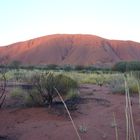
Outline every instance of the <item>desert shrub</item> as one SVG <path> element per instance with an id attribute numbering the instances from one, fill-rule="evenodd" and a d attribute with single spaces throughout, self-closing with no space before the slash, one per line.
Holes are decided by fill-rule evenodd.
<path id="1" fill-rule="evenodd" d="M 112 79 L 113 75 L 116 75 L 114 74 L 105 74 L 101 72 L 99 74 L 95 73 L 86 73 L 72 72 L 64 72 L 63 74 L 68 76 L 75 80 L 76 81 L 80 84 L 97 84 L 99 85 L 106 84 Z"/>
<path id="2" fill-rule="evenodd" d="M 19 71 L 15 71 L 14 74 L 14 79 L 17 81 L 21 80 L 24 76 L 24 73 L 18 70 Z"/>
<path id="3" fill-rule="evenodd" d="M 113 78 L 110 82 L 110 86 L 113 93 L 117 93 L 124 94 L 125 92 L 124 77 L 124 75 L 122 74 L 120 75 L 119 75 Z M 131 94 L 136 93 L 138 93 L 138 88 L 135 77 L 132 76 L 128 74 L 127 73 L 126 78 L 129 90 Z"/>
<path id="4" fill-rule="evenodd" d="M 118 75 L 114 76 L 114 77 L 110 82 L 109 84 L 112 92 L 115 93 L 119 93 L 124 94 L 125 92 L 124 81 L 123 76 L 118 76 L 120 75 L 116 76 Z"/>
<path id="5" fill-rule="evenodd" d="M 14 81 L 19 80 L 24 81 L 25 76 L 26 77 L 30 77 L 28 76 L 32 74 L 30 73 L 33 73 L 33 71 L 29 71 L 21 69 L 17 70 L 19 71 L 12 70 L 8 70 L 10 71 L 6 72 L 6 79 L 9 81 Z"/>
<path id="6" fill-rule="evenodd" d="M 36 69 L 36 66 L 32 65 L 21 65 L 20 68 L 23 69 L 28 70 L 32 70 Z"/>
<path id="7" fill-rule="evenodd" d="M 138 93 L 138 87 L 136 83 L 132 84 L 129 84 L 129 89 L 130 93 Z"/>
<path id="8" fill-rule="evenodd" d="M 37 103 L 39 103 L 35 100 L 39 98 L 40 103 L 42 104 L 46 104 L 46 103 L 50 105 L 52 104 L 53 100 L 57 95 L 57 94 L 54 88 L 55 88 L 59 91 L 62 96 L 66 95 L 67 94 L 69 90 L 74 89 L 78 88 L 76 87 L 78 86 L 76 81 L 75 81 L 71 78 L 67 76 L 61 74 L 57 75 L 56 75 L 52 73 L 47 73 L 43 74 L 45 73 L 39 74 L 41 73 L 36 73 L 36 74 L 32 76 L 30 80 L 30 84 L 34 85 L 33 86 L 34 89 L 35 87 L 36 92 L 30 93 L 29 94 L 33 101 Z"/>
<path id="9" fill-rule="evenodd" d="M 67 94 L 66 99 L 72 99 L 80 97 L 79 96 L 78 91 L 76 90 L 71 89 L 71 91 L 70 89 L 68 93 Z"/>
<path id="10" fill-rule="evenodd" d="M 85 67 L 81 65 L 77 65 L 74 67 L 76 68 L 74 69 L 79 71 L 85 69 Z"/>
<path id="11" fill-rule="evenodd" d="M 12 100 L 16 100 L 16 104 L 11 106 L 19 106 L 17 107 L 21 106 L 23 107 L 27 106 L 29 107 L 36 106 L 42 106 L 43 104 L 42 98 L 40 94 L 37 93 L 39 92 L 35 89 L 33 89 L 26 91 L 18 87 L 16 87 L 12 89 L 10 95 L 10 96 Z"/>
<path id="12" fill-rule="evenodd" d="M 22 89 L 17 87 L 18 88 L 13 88 L 11 91 L 10 96 L 13 98 L 24 98 L 23 90 Z"/>
<path id="13" fill-rule="evenodd" d="M 67 93 L 70 89 L 76 89 L 78 85 L 76 81 L 75 81 L 71 78 L 62 74 L 58 74 L 60 75 L 56 75 L 54 79 L 55 79 L 55 84 L 54 85 L 57 90 L 61 93 L 63 94 Z"/>
<path id="14" fill-rule="evenodd" d="M 12 89 L 10 93 L 10 97 L 14 102 L 14 104 L 11 104 L 11 106 L 16 107 L 21 107 L 22 105 L 22 107 L 26 106 L 26 97 L 28 96 L 26 92 L 19 87 L 16 87 Z"/>
<path id="15" fill-rule="evenodd" d="M 50 64 L 46 66 L 46 69 L 51 70 L 56 70 L 58 66 L 54 64 Z"/>
<path id="16" fill-rule="evenodd" d="M 126 68 L 127 62 L 119 62 L 115 64 L 112 68 L 112 70 L 116 71 L 125 72 L 126 70 Z"/>
<path id="17" fill-rule="evenodd" d="M 17 60 L 15 60 L 11 62 L 9 66 L 10 68 L 14 69 L 19 70 L 20 66 L 21 66 L 21 62 Z"/>
<path id="18" fill-rule="evenodd" d="M 115 64 L 112 68 L 113 70 L 122 72 L 131 71 L 135 71 L 140 70 L 140 61 L 132 61 L 128 62 L 122 61 L 123 62 L 119 62 Z"/>
<path id="19" fill-rule="evenodd" d="M 139 82 L 140 78 L 140 71 L 132 71 L 131 74 L 131 76 L 134 76 Z"/>
<path id="20" fill-rule="evenodd" d="M 33 88 L 34 89 L 28 90 L 27 95 L 25 98 L 25 102 L 26 106 L 30 107 L 35 106 L 43 106 L 44 104 L 43 99 L 40 93 L 39 95 L 37 89 Z"/>
<path id="21" fill-rule="evenodd" d="M 61 69 L 65 71 L 70 71 L 74 70 L 74 67 L 70 65 L 65 65 L 61 66 Z"/>

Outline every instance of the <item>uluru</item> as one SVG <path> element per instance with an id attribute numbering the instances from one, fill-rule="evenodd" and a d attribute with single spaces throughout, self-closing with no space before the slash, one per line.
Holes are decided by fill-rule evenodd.
<path id="1" fill-rule="evenodd" d="M 10 61 L 12 61 L 16 60 L 21 61 L 22 64 L 43 65 L 53 64 L 60 65 L 81 65 L 85 66 L 94 65 L 105 65 L 110 66 L 120 61 L 140 61 L 140 43 L 131 41 L 113 40 L 111 40 L 100 37 L 94 35 L 76 34 L 56 34 L 52 35 L 49 35 L 37 38 L 22 42 L 15 43 L 7 46 L 4 46 L 0 47 L 0 55 L 1 57 L 6 56 L 8 56 Z"/>

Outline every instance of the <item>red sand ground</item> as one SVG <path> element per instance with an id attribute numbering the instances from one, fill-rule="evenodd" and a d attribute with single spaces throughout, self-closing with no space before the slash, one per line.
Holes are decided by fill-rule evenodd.
<path id="1" fill-rule="evenodd" d="M 116 119 L 118 126 L 119 136 L 119 140 L 124 140 L 126 132 L 125 127 L 125 116 L 124 112 L 125 104 L 125 96 L 117 94 L 118 95 L 113 95 L 108 87 L 100 87 L 95 85 L 91 85 L 87 84 L 88 85 L 81 85 L 80 90 L 80 95 L 85 98 L 86 98 L 86 102 L 78 105 L 78 110 L 72 112 L 72 116 L 78 128 L 82 125 L 87 129 L 85 133 L 79 132 L 82 140 L 115 140 L 115 131 L 113 127 L 113 111 L 116 115 Z M 0 135 L 7 135 L 9 138 L 9 140 L 78 140 L 76 135 L 70 122 L 66 114 L 64 115 L 51 111 L 49 112 L 47 108 L 28 108 L 26 109 L 6 109 L 0 110 Z M 135 127 L 137 134 L 140 135 L 140 108 L 138 108 L 138 96 L 136 95 L 132 97 L 131 96 L 132 102 L 133 114 Z"/>
<path id="2" fill-rule="evenodd" d="M 2 47 L 0 47 L 0 56 L 8 56 L 10 60 L 11 61 L 16 60 L 20 60 L 22 63 L 27 64 L 53 64 L 62 65 L 66 64 L 77 65 L 94 65 L 92 64 L 101 65 L 111 65 L 119 61 L 124 60 L 130 61 L 131 60 L 140 60 L 140 43 L 129 41 L 110 40 L 102 38 L 97 36 L 91 35 L 81 35 L 79 34 L 75 35 L 61 34 L 57 34 L 55 35 L 51 35 L 38 38 L 23 42 L 13 44 L 8 46 Z"/>

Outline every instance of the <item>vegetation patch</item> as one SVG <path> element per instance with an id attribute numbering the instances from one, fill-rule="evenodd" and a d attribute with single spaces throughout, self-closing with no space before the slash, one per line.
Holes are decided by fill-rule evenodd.
<path id="1" fill-rule="evenodd" d="M 53 73 L 47 73 L 43 74 L 37 73 L 31 77 L 29 85 L 30 83 L 33 87 L 33 89 L 29 91 L 29 95 L 32 100 L 35 104 L 39 104 L 41 105 L 48 104 L 50 106 L 52 105 L 54 98 L 56 98 L 58 96 L 55 90 L 53 89 L 56 88 L 61 94 L 61 96 L 66 96 L 70 90 L 74 90 L 77 89 L 78 85 L 76 81 L 75 81 L 71 78 L 67 76 L 61 74 L 57 75 L 56 75 Z M 40 100 L 37 100 L 38 99 Z"/>
<path id="2" fill-rule="evenodd" d="M 122 72 L 131 71 L 140 71 L 140 61 L 129 61 L 131 62 L 121 61 L 123 62 L 119 62 L 114 65 L 112 69 L 113 70 Z"/>
<path id="3" fill-rule="evenodd" d="M 109 85 L 110 87 L 112 92 L 115 93 L 125 94 L 125 90 L 124 77 L 126 77 L 127 82 L 129 90 L 132 96 L 133 93 L 139 93 L 138 84 L 138 83 L 140 84 L 138 81 L 137 83 L 137 78 L 131 73 L 126 73 L 125 75 L 123 74 L 118 75 L 118 76 L 113 78 L 110 82 Z"/>

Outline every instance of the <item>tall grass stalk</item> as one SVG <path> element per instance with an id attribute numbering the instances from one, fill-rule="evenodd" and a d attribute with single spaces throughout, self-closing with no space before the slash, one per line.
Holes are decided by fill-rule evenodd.
<path id="1" fill-rule="evenodd" d="M 76 126 L 71 116 L 70 111 L 69 111 L 67 106 L 65 102 L 60 94 L 56 88 L 54 86 L 54 89 L 57 93 L 62 102 L 63 103 L 66 110 L 70 119 L 74 129 L 76 133 L 79 140 L 82 140 L 79 134 Z"/>
<path id="2" fill-rule="evenodd" d="M 115 130 L 116 140 L 119 140 L 118 131 L 118 129 L 116 121 L 115 113 L 113 111 L 113 118 L 115 126 Z"/>
<path id="3" fill-rule="evenodd" d="M 126 79 L 124 77 L 125 85 L 125 90 L 126 104 L 125 108 L 126 122 L 126 140 L 136 140 L 136 135 L 134 125 L 133 117 L 131 103 L 130 95 L 129 90 Z M 132 136 L 131 134 L 132 132 Z"/>

